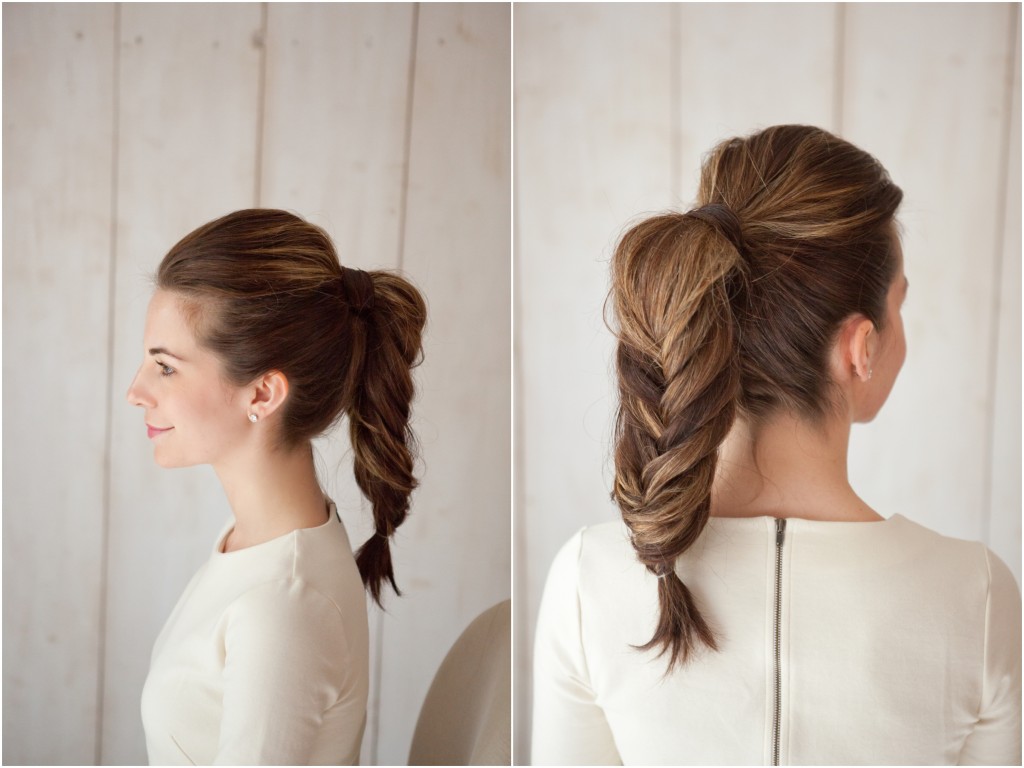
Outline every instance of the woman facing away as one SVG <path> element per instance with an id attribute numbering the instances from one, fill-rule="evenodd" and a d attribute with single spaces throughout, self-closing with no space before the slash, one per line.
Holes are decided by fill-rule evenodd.
<path id="1" fill-rule="evenodd" d="M 165 468 L 210 463 L 223 486 L 235 520 L 219 537 L 208 561 L 191 580 L 156 642 L 141 702 L 150 762 L 156 764 L 356 764 L 366 716 L 368 657 L 366 589 L 379 604 L 385 581 L 396 589 L 388 540 L 405 518 L 415 483 L 409 418 L 413 387 L 411 368 L 419 361 L 426 310 L 419 292 L 403 278 L 383 271 L 366 272 L 341 266 L 328 236 L 321 229 L 285 211 L 255 209 L 235 212 L 198 228 L 173 247 L 160 264 L 144 332 L 144 360 L 128 392 L 128 401 L 142 408 L 157 462 Z M 325 497 L 315 472 L 311 441 L 345 414 L 348 418 L 357 484 L 372 504 L 375 532 L 354 556 L 334 503 Z"/>
<path id="2" fill-rule="evenodd" d="M 584 528 L 560 551 L 551 569 L 540 611 L 535 652 L 533 758 L 536 763 L 591 764 L 1019 764 L 1021 758 L 1020 595 L 1009 569 L 984 546 L 941 536 L 897 514 L 885 519 L 856 495 L 846 478 L 850 425 L 871 420 L 882 406 L 906 357 L 901 311 L 908 287 L 894 217 L 903 195 L 873 157 L 821 129 L 782 125 L 718 145 L 705 160 L 695 210 L 654 216 L 627 231 L 613 255 L 611 301 L 617 323 L 619 406 L 615 443 L 615 498 L 624 522 Z"/>

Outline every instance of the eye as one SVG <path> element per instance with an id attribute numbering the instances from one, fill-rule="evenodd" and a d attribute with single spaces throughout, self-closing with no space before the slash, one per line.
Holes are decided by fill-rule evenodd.
<path id="1" fill-rule="evenodd" d="M 175 370 L 169 366 L 165 365 L 160 360 L 154 360 L 156 364 L 160 369 L 161 376 L 169 376 L 174 374 Z"/>

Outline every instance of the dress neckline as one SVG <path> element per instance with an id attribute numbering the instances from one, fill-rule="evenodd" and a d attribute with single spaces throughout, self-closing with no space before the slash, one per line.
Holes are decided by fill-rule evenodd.
<path id="1" fill-rule="evenodd" d="M 233 518 L 227 522 L 216 540 L 213 553 L 214 557 L 227 557 L 251 551 L 257 551 L 263 548 L 268 548 L 289 538 L 306 532 L 313 533 L 328 529 L 336 519 L 340 522 L 340 517 L 335 503 L 327 497 L 327 508 L 328 516 L 325 522 L 316 526 L 296 528 L 286 533 L 263 542 L 225 553 L 224 548 L 227 538 L 233 530 L 235 523 Z"/>
<path id="2" fill-rule="evenodd" d="M 863 521 L 845 520 L 822 520 L 798 517 L 780 517 L 768 515 L 745 517 L 719 516 L 712 515 L 708 519 L 708 524 L 734 526 L 767 527 L 774 526 L 777 519 L 785 519 L 787 527 L 796 526 L 803 528 L 820 530 L 874 527 L 884 527 L 888 524 L 900 520 L 904 520 L 903 516 L 897 513 L 889 517 L 878 520 Z"/>

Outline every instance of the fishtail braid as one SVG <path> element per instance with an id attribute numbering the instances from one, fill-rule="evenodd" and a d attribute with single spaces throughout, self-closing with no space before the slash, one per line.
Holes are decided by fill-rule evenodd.
<path id="1" fill-rule="evenodd" d="M 620 403 L 616 424 L 614 498 L 629 529 L 638 559 L 658 578 L 660 612 L 655 634 L 641 649 L 656 649 L 669 656 L 669 670 L 686 660 L 700 644 L 717 648 L 714 633 L 699 611 L 694 596 L 674 571 L 674 560 L 696 541 L 707 522 L 718 448 L 733 423 L 741 383 L 733 305 L 744 300 L 745 267 L 737 245 L 741 242 L 738 220 L 726 207 L 717 204 L 686 214 L 664 214 L 641 222 L 623 236 L 612 259 L 612 300 L 617 323 L 617 368 Z"/>

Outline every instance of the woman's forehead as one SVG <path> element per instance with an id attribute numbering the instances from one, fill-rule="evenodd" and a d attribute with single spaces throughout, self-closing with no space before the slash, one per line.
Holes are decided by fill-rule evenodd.
<path id="1" fill-rule="evenodd" d="M 196 343 L 188 322 L 188 316 L 181 296 L 159 288 L 151 298 L 147 312 L 145 332 L 145 345 L 149 348 L 164 348 L 180 358 L 184 352 L 196 349 Z"/>

